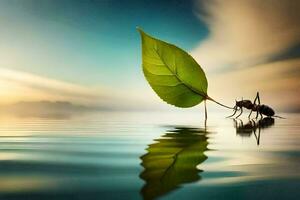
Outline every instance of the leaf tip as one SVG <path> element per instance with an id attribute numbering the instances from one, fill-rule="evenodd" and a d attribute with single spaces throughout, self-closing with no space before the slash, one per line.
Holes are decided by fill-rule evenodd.
<path id="1" fill-rule="evenodd" d="M 139 33 L 143 33 L 143 30 L 138 26 L 136 26 L 136 28 Z"/>

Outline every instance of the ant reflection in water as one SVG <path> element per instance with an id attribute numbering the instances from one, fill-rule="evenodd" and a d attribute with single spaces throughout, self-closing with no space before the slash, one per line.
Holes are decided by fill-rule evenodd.
<path id="1" fill-rule="evenodd" d="M 144 199 L 155 199 L 170 192 L 179 188 L 182 184 L 196 181 L 202 179 L 199 174 L 202 170 L 197 169 L 197 165 L 205 161 L 207 157 L 204 153 L 207 149 L 208 142 L 205 129 L 201 129 L 181 127 L 175 127 L 168 131 L 158 139 L 155 139 L 153 143 L 147 146 L 147 153 L 141 156 L 142 163 L 140 164 L 144 167 L 144 171 L 139 175 L 146 183 L 141 190 L 141 193 Z"/>
<path id="2" fill-rule="evenodd" d="M 249 120 L 248 123 L 244 124 L 242 120 L 238 119 L 233 119 L 234 123 L 234 127 L 236 128 L 236 134 L 243 137 L 250 137 L 253 133 L 255 137 L 258 145 L 260 144 L 260 137 L 261 129 L 264 129 L 273 126 L 275 122 L 274 120 L 275 119 L 270 117 L 266 117 L 259 120 L 260 121 Z"/>

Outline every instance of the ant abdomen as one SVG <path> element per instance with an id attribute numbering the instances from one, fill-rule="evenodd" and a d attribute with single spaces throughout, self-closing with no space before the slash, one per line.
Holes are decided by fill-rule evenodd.
<path id="1" fill-rule="evenodd" d="M 270 107 L 266 105 L 260 105 L 258 109 L 261 114 L 271 117 L 272 115 L 273 117 L 275 113 L 273 109 Z"/>

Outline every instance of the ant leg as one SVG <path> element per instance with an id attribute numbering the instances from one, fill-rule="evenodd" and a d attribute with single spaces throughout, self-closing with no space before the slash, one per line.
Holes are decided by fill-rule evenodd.
<path id="1" fill-rule="evenodd" d="M 241 106 L 241 111 L 239 115 L 236 116 L 237 119 L 243 112 L 243 108 Z"/>
<path id="2" fill-rule="evenodd" d="M 258 111 L 256 111 L 256 115 L 255 119 L 259 118 L 258 117 Z"/>
<path id="3" fill-rule="evenodd" d="M 240 119 L 239 118 L 241 126 L 244 127 L 243 123 L 244 122 Z"/>
<path id="4" fill-rule="evenodd" d="M 261 144 L 260 143 L 260 136 L 261 128 L 259 128 L 258 132 L 259 130 L 258 135 L 257 145 Z"/>
<path id="5" fill-rule="evenodd" d="M 263 117 L 262 112 L 261 114 L 258 110 L 257 112 L 256 119 L 258 118 L 258 114 L 260 114 L 260 118 L 262 119 Z"/>
<path id="6" fill-rule="evenodd" d="M 260 105 L 259 93 L 257 92 L 256 96 L 253 102 L 253 104 L 256 104 L 257 99 L 258 100 Z"/>
<path id="7" fill-rule="evenodd" d="M 235 129 L 236 127 L 237 129 L 238 125 L 237 120 L 235 119 L 233 119 Z"/>
<path id="8" fill-rule="evenodd" d="M 259 92 L 257 92 L 257 96 L 256 97 L 258 101 L 258 105 L 260 105 L 260 101 Z M 261 113 L 257 110 L 256 120 L 258 117 L 258 112 L 260 115 L 262 120 L 263 116 L 262 113 Z"/>
<path id="9" fill-rule="evenodd" d="M 225 117 L 228 118 L 229 118 L 235 115 L 238 109 L 237 110 L 237 106 L 235 106 L 234 109 L 234 113 L 232 115 Z"/>
<path id="10" fill-rule="evenodd" d="M 257 144 L 258 147 L 260 143 L 260 133 L 261 129 L 259 126 L 258 130 L 258 134 L 256 134 L 256 130 L 258 129 L 254 129 L 253 131 Z"/>
<path id="11" fill-rule="evenodd" d="M 258 105 L 260 105 L 260 101 L 259 92 L 257 92 Z"/>
<path id="12" fill-rule="evenodd" d="M 252 113 L 252 108 L 248 116 L 248 118 L 249 120 Z"/>
<path id="13" fill-rule="evenodd" d="M 259 92 L 257 92 L 256 96 L 253 102 L 254 106 L 254 109 L 256 106 L 256 113 L 257 111 L 256 116 L 256 120 L 258 117 L 258 112 L 256 104 L 257 99 L 258 101 L 258 105 L 260 105 L 260 103 Z M 253 110 L 251 109 L 250 113 L 248 117 L 249 119 L 251 115 Z"/>

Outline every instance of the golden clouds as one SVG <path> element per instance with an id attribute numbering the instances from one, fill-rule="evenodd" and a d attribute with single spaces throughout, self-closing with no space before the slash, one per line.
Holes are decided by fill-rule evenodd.
<path id="1" fill-rule="evenodd" d="M 211 35 L 198 46 L 192 53 L 200 63 L 210 69 L 217 68 L 229 65 L 251 65 L 267 61 L 271 58 L 280 54 L 292 47 L 300 43 L 300 2 L 293 0 L 282 1 L 280 0 L 267 0 L 263 1 L 257 0 L 231 0 L 227 1 L 213 0 L 201 4 L 207 15 L 201 17 L 208 26 Z"/>
<path id="2" fill-rule="evenodd" d="M 96 91 L 83 86 L 77 85 L 75 84 L 57 80 L 20 71 L 3 68 L 0 68 L 0 95 L 5 98 L 0 99 L 0 103 L 10 103 L 14 101 L 27 100 L 32 101 L 44 99 L 51 100 L 73 100 L 81 102 L 88 102 L 92 99 L 93 101 L 99 98 Z"/>

